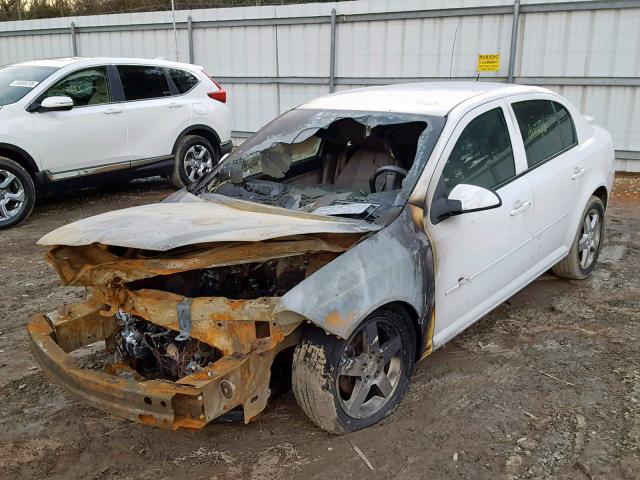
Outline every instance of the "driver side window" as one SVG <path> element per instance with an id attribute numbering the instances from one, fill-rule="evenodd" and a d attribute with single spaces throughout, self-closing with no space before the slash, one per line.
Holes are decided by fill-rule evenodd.
<path id="1" fill-rule="evenodd" d="M 457 184 L 468 184 L 482 187 L 492 190 L 507 180 L 515 176 L 515 163 L 508 128 L 501 108 L 496 108 L 478 116 L 466 126 L 456 143 L 443 169 L 441 180 L 446 188 L 446 196 Z"/>
<path id="2" fill-rule="evenodd" d="M 105 104 L 111 102 L 111 95 L 107 75 L 106 67 L 94 67 L 74 72 L 63 78 L 47 90 L 40 99 L 40 101 L 48 97 L 57 96 L 69 96 L 73 101 L 75 106 L 81 106 Z"/>

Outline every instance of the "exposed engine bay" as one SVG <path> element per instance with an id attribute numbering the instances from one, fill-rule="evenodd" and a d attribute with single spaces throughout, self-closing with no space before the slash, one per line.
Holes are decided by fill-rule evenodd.
<path id="1" fill-rule="evenodd" d="M 146 379 L 160 379 L 177 380 L 200 370 L 205 366 L 220 358 L 221 354 L 212 346 L 169 329 L 163 328 L 143 319 L 124 312 L 119 311 L 116 315 L 120 329 L 115 335 L 114 340 L 116 346 L 117 360 L 124 362 Z"/>
<path id="2" fill-rule="evenodd" d="M 210 193 L 311 213 L 356 218 L 385 223 L 396 214 L 404 204 L 432 148 L 440 128 L 441 119 L 397 117 L 390 114 L 369 114 L 357 113 L 347 117 L 344 112 L 304 110 L 291 110 L 237 149 L 217 170 L 191 191 L 198 191 L 205 200 Z"/>

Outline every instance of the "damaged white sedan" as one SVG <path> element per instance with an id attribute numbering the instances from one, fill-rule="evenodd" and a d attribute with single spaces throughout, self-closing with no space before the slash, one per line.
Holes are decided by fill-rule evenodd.
<path id="1" fill-rule="evenodd" d="M 172 428 L 199 428 L 231 410 L 241 411 L 247 423 L 264 409 L 277 382 L 291 382 L 296 399 L 309 418 L 323 429 L 338 434 L 367 427 L 389 415 L 405 393 L 415 364 L 550 268 L 569 278 L 586 278 L 595 266 L 603 236 L 604 214 L 613 183 L 613 149 L 609 133 L 588 123 L 566 99 L 541 88 L 478 83 L 432 83 L 370 88 L 339 93 L 312 101 L 278 117 L 226 158 L 207 177 L 160 203 L 110 212 L 67 225 L 45 236 L 39 243 L 51 247 L 47 257 L 66 285 L 87 286 L 87 301 L 33 317 L 28 327 L 34 354 L 45 372 L 73 393 L 110 412 L 148 424 Z M 102 346 L 86 368 L 69 353 L 98 341 Z"/>

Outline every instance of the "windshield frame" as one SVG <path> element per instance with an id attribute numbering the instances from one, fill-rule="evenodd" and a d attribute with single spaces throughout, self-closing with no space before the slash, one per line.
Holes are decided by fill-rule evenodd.
<path id="1" fill-rule="evenodd" d="M 39 91 L 43 83 L 53 75 L 60 70 L 60 67 L 45 65 L 23 64 L 11 64 L 0 67 L 0 83 L 5 81 L 5 84 L 0 84 L 0 108 L 18 103 L 31 93 L 37 90 Z M 23 90 L 21 95 L 15 98 L 11 98 L 5 104 L 3 99 L 9 92 L 9 87 Z M 31 87 L 23 86 L 11 86 L 10 84 L 17 81 L 38 82 Z M 26 78 L 3 79 L 7 72 L 16 71 L 14 77 L 18 77 L 22 76 Z M 39 72 L 39 74 L 29 74 L 25 76 L 24 72 L 29 70 Z M 5 95 L 2 93 L 5 88 Z"/>
<path id="2" fill-rule="evenodd" d="M 447 116 L 386 111 L 375 111 L 336 109 L 319 109 L 297 108 L 283 113 L 267 124 L 233 151 L 199 182 L 188 187 L 187 190 L 196 195 L 206 193 L 220 170 L 233 162 L 242 161 L 244 157 L 261 148 L 266 148 L 289 136 L 298 143 L 314 135 L 319 129 L 327 127 L 332 123 L 344 118 L 351 118 L 368 127 L 416 122 L 425 122 L 426 126 L 418 139 L 414 161 L 399 193 L 405 204 L 415 187 L 420 176 L 425 167 L 444 128 Z M 306 113 L 311 120 L 326 117 L 319 125 L 305 125 L 300 122 L 294 123 L 299 126 L 296 132 L 278 134 L 277 129 L 281 128 L 281 122 L 290 120 L 286 116 L 295 115 L 305 116 L 301 112 Z M 372 119 L 374 121 L 363 123 L 362 119 Z M 312 132 L 305 136 L 303 132 Z"/>

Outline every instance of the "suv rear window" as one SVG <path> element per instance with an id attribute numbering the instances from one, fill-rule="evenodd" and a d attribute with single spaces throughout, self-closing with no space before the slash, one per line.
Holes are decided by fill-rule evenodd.
<path id="1" fill-rule="evenodd" d="M 152 66 L 124 65 L 119 65 L 117 68 L 120 76 L 126 100 L 137 100 L 150 99 L 169 96 L 171 95 L 170 89 L 164 73 L 161 68 Z"/>
<path id="2" fill-rule="evenodd" d="M 175 69 L 169 69 L 168 71 L 170 76 L 177 88 L 180 94 L 184 94 L 190 90 L 198 84 L 199 80 L 192 74 L 183 70 Z"/>
<path id="3" fill-rule="evenodd" d="M 530 100 L 512 104 L 524 144 L 526 153 L 528 166 L 532 167 L 568 149 L 577 144 L 574 124 L 569 113 L 561 104 L 547 100 Z"/>

